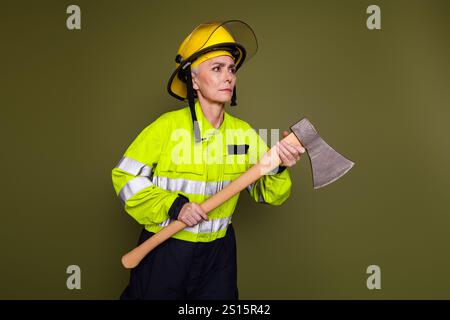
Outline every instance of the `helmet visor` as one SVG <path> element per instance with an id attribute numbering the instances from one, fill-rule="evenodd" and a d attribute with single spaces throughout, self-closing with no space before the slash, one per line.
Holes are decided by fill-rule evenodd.
<path id="1" fill-rule="evenodd" d="M 223 46 L 228 46 L 233 47 L 233 43 L 239 45 L 245 49 L 245 60 L 249 59 L 258 51 L 258 45 L 256 35 L 250 26 L 244 22 L 239 20 L 229 20 L 225 21 L 219 21 L 204 23 L 197 27 L 192 34 L 194 34 L 199 37 L 195 42 L 199 45 L 195 50 L 195 52 L 203 51 L 210 47 L 219 49 Z"/>

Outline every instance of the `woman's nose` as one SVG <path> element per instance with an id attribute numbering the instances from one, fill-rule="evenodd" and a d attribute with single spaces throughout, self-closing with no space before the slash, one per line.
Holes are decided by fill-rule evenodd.
<path id="1" fill-rule="evenodd" d="M 231 83 L 234 77 L 234 74 L 230 71 L 226 71 L 225 74 L 225 81 L 229 81 L 227 82 Z"/>

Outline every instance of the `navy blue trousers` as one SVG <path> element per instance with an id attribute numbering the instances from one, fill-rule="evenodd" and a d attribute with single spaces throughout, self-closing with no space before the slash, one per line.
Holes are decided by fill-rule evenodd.
<path id="1" fill-rule="evenodd" d="M 130 281 L 120 298 L 122 300 L 138 300 L 145 299 L 168 300 L 180 299 L 189 300 L 214 300 L 219 299 L 238 300 L 236 250 L 236 243 L 234 229 L 230 223 L 225 237 L 206 243 L 195 243 L 171 238 L 159 245 L 142 260 L 138 266 L 131 270 Z M 154 234 L 144 229 L 141 234 L 138 244 L 143 242 Z"/>

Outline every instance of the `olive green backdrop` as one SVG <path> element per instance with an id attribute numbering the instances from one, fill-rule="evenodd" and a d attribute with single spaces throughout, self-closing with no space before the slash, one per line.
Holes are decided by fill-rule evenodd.
<path id="1" fill-rule="evenodd" d="M 1 140 L 0 299 L 116 299 L 127 283 L 130 274 L 120 266 L 120 256 L 134 246 L 141 228 L 123 209 L 113 190 L 110 173 L 127 147 L 140 131 L 162 113 L 185 105 L 166 94 L 166 84 L 175 64 L 174 58 L 180 42 L 201 22 L 217 19 L 242 19 L 253 27 L 259 39 L 260 49 L 257 55 L 238 72 L 238 107 L 227 110 L 258 128 L 286 128 L 302 117 L 308 117 L 331 145 L 357 163 L 350 173 L 335 183 L 315 192 L 312 187 L 309 159 L 305 156 L 291 172 L 293 183 L 291 198 L 280 207 L 257 205 L 243 192 L 234 217 L 237 231 L 240 297 L 244 299 L 450 299 L 450 196 L 450 110 L 450 26 L 448 1 L 119 1 L 45 1 L 4 1 L 0 10 L 1 72 Z M 75 3 L 81 7 L 81 30 L 66 29 L 66 7 Z M 381 30 L 368 30 L 366 7 L 375 3 L 381 7 Z M 68 290 L 66 268 L 73 263 L 81 268 L 81 290 Z M 368 290 L 366 267 L 377 264 L 381 269 L 381 290 Z"/>

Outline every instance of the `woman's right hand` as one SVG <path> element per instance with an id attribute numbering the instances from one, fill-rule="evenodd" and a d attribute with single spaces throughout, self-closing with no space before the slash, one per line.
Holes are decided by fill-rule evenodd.
<path id="1" fill-rule="evenodd" d="M 199 204 L 193 202 L 189 202 L 184 204 L 178 216 L 178 220 L 183 222 L 190 227 L 192 227 L 196 225 L 202 221 L 204 221 L 208 220 L 208 218 L 207 214 L 203 211 Z"/>

